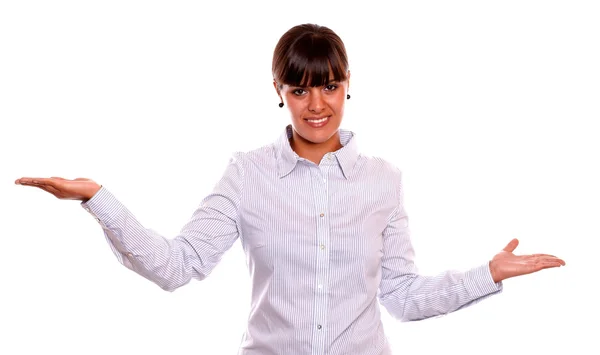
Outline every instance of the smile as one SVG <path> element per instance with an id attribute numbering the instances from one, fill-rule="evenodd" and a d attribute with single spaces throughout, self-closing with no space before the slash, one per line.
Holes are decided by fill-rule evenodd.
<path id="1" fill-rule="evenodd" d="M 305 120 L 308 124 L 310 126 L 314 128 L 318 128 L 322 127 L 327 124 L 331 116 L 325 116 L 327 117 L 317 118 L 313 118 L 305 119 Z"/>
<path id="2" fill-rule="evenodd" d="M 315 123 L 321 123 L 326 121 L 329 117 L 329 116 L 325 117 L 324 117 L 320 119 L 307 119 L 308 122 Z"/>

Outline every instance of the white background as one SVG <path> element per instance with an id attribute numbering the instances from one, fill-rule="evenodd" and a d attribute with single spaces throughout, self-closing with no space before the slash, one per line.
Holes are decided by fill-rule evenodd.
<path id="1" fill-rule="evenodd" d="M 145 1 L 3 1 L 0 6 L 0 144 L 2 159 L 0 194 L 2 233 L 0 248 L 0 354 L 235 354 L 245 327 L 249 305 L 249 278 L 239 242 L 229 251 L 208 279 L 168 293 L 120 265 L 112 254 L 96 221 L 74 201 L 60 201 L 41 190 L 12 184 L 19 176 L 89 177 L 107 187 L 148 227 L 173 238 L 222 174 L 232 152 L 254 149 L 275 140 L 289 121 L 287 110 L 278 108 L 270 70 L 272 51 L 280 36 L 294 25 L 310 22 L 329 26 L 343 38 L 349 53 L 352 78 L 343 127 L 355 131 L 362 151 L 391 161 L 402 169 L 418 265 L 424 274 L 434 274 L 449 268 L 464 269 L 486 262 L 514 236 L 522 241 L 516 253 L 549 253 L 565 258 L 567 266 L 505 281 L 505 292 L 472 307 L 443 317 L 414 323 L 398 323 L 383 310 L 385 330 L 396 354 L 460 353 L 465 354 L 543 354 L 594 353 L 597 349 L 597 250 L 599 205 L 600 33 L 600 12 L 595 1 L 425 1 L 388 5 L 382 2 L 276 2 L 259 6 L 253 2 Z"/>

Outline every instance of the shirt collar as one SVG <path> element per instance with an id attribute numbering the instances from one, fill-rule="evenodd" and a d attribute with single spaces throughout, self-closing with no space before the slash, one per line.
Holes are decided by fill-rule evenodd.
<path id="1" fill-rule="evenodd" d="M 290 173 L 295 167 L 298 161 L 302 159 L 291 147 L 289 140 L 292 136 L 292 126 L 290 123 L 285 129 L 275 144 L 275 149 L 278 171 L 278 176 L 282 178 Z M 344 129 L 339 129 L 340 141 L 342 147 L 337 151 L 330 153 L 336 158 L 345 178 L 348 179 L 350 176 L 359 156 L 357 148 L 355 133 Z"/>

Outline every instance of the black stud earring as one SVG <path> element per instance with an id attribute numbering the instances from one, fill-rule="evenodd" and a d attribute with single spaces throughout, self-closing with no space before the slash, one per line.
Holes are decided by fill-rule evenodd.
<path id="1" fill-rule="evenodd" d="M 282 102 L 278 104 L 281 109 L 284 105 L 284 103 Z"/>
<path id="2" fill-rule="evenodd" d="M 348 93 L 347 95 L 347 99 L 350 99 L 351 97 Z"/>

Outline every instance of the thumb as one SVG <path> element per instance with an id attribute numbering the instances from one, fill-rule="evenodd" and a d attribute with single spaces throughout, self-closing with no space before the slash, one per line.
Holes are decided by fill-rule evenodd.
<path id="1" fill-rule="evenodd" d="M 511 240 L 503 250 L 504 251 L 508 252 L 512 252 L 515 250 L 519 243 L 518 239 L 515 238 Z"/>

